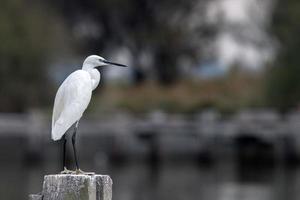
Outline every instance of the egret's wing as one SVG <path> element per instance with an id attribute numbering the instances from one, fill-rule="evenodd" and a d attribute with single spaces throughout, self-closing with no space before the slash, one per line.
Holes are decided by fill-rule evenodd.
<path id="1" fill-rule="evenodd" d="M 90 101 L 92 93 L 92 87 L 90 75 L 86 72 L 82 70 L 77 70 L 67 77 L 67 78 L 60 87 L 56 95 L 54 104 L 52 122 L 52 130 L 51 134 L 53 140 L 59 140 L 65 133 L 74 123 L 80 119 L 83 113 L 87 107 Z"/>
<path id="2" fill-rule="evenodd" d="M 61 85 L 58 90 L 56 94 L 54 104 L 52 118 L 52 130 L 54 127 L 55 123 L 61 114 L 62 111 L 64 106 L 63 95 L 64 97 L 64 89 L 63 85 Z"/>

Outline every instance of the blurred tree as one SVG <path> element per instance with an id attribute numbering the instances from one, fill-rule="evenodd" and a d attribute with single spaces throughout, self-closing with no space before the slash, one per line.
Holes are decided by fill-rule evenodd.
<path id="1" fill-rule="evenodd" d="M 48 54 L 49 53 L 54 39 L 57 35 L 55 31 L 57 27 L 55 19 L 51 17 L 51 13 L 49 8 L 46 9 L 40 5 L 40 1 L 36 1 L 8 0 L 2 0 L 0 10 L 0 39 L 1 43 L 0 48 L 0 83 L 1 87 L 0 94 L 0 112 L 23 112 L 29 107 L 33 107 L 43 104 L 48 101 L 50 85 L 47 79 L 47 73 L 45 64 L 49 57 Z"/>
<path id="2" fill-rule="evenodd" d="M 107 54 L 120 47 L 124 46 L 129 48 L 134 59 L 132 65 L 137 67 L 137 80 L 140 81 L 151 74 L 163 84 L 169 84 L 175 81 L 179 78 L 180 74 L 179 64 L 182 64 L 181 60 L 185 59 L 194 64 L 198 61 L 201 56 L 201 45 L 204 45 L 203 40 L 210 35 L 209 30 L 205 25 L 203 18 L 205 6 L 202 5 L 208 0 L 180 0 L 175 2 L 170 0 L 162 0 L 158 1 L 148 0 L 87 0 L 83 1 L 79 0 L 68 0 L 60 1 L 56 0 L 56 4 L 66 18 L 74 34 L 79 40 L 78 44 L 81 45 L 83 51 L 93 53 L 101 51 L 101 54 Z M 151 61 L 150 70 L 155 71 L 146 75 L 144 69 L 148 67 L 143 61 L 145 51 Z"/>
<path id="3" fill-rule="evenodd" d="M 300 2 L 297 0 L 287 0 L 285 1 L 278 1 L 276 5 L 274 14 L 273 23 L 273 32 L 276 34 L 280 44 L 280 50 L 279 55 L 274 68 L 270 68 L 269 74 L 267 80 L 267 99 L 269 104 L 277 107 L 284 111 L 292 107 L 299 106 L 300 100 L 300 60 L 299 56 L 300 48 L 300 39 L 299 35 L 300 29 L 299 23 L 300 17 Z"/>

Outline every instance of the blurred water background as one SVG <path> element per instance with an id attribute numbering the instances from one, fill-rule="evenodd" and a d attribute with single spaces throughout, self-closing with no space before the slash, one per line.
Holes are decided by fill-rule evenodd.
<path id="1" fill-rule="evenodd" d="M 298 199 L 300 182 L 300 139 L 299 135 L 300 121 L 300 60 L 298 54 L 300 46 L 299 32 L 300 4 L 297 0 L 172 0 L 101 0 L 51 0 L 1 0 L 0 12 L 0 199 L 18 200 L 27 199 L 27 195 L 41 191 L 43 175 L 61 172 L 62 168 L 62 143 L 50 141 L 50 128 L 53 102 L 57 88 L 71 72 L 81 67 L 84 58 L 91 54 L 98 54 L 110 60 L 130 65 L 127 69 L 105 67 L 101 69 L 102 78 L 100 86 L 94 91 L 92 100 L 80 124 L 78 136 L 79 159 L 83 170 L 110 175 L 114 181 L 113 200 L 190 200 L 194 199 L 209 200 L 273 200 Z M 75 168 L 70 144 L 68 155 L 68 168 Z"/>

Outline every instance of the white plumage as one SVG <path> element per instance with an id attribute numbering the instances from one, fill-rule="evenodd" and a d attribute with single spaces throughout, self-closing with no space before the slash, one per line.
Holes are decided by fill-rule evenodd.
<path id="1" fill-rule="evenodd" d="M 64 81 L 59 88 L 56 94 L 53 111 L 52 120 L 52 124 L 51 137 L 54 141 L 61 139 L 69 128 L 75 123 L 76 124 L 72 138 L 72 142 L 74 154 L 76 165 L 76 173 L 83 173 L 79 167 L 75 145 L 76 141 L 76 134 L 78 126 L 79 121 L 87 107 L 91 99 L 92 92 L 98 85 L 100 81 L 100 74 L 96 68 L 101 66 L 108 65 L 114 65 L 124 67 L 126 67 L 126 65 L 110 62 L 99 56 L 95 55 L 91 55 L 85 59 L 81 70 L 78 70 L 70 74 Z M 61 173 L 74 173 L 66 169 L 66 161 L 65 157 L 66 153 L 66 138 L 64 137 L 63 159 L 64 169 Z"/>
<path id="2" fill-rule="evenodd" d="M 87 107 L 91 99 L 92 92 L 98 85 L 100 81 L 100 74 L 96 68 L 97 67 L 106 65 L 111 64 L 125 67 L 125 65 L 110 62 L 99 56 L 95 55 L 91 55 L 85 59 L 81 70 L 78 70 L 70 74 L 64 81 L 61 85 L 58 90 L 55 98 L 53 111 L 51 136 L 53 140 L 60 140 L 65 133 L 75 122 L 79 121 Z"/>
<path id="3" fill-rule="evenodd" d="M 98 85 L 100 81 L 100 73 L 94 68 L 107 65 L 113 65 L 123 67 L 128 67 L 125 65 L 116 63 L 108 61 L 100 56 L 92 55 L 87 57 L 83 63 L 82 69 L 76 71 L 72 73 L 67 77 L 59 88 L 56 95 L 54 104 L 52 120 L 52 125 L 51 136 L 53 140 L 60 140 L 65 133 L 75 122 L 79 121 L 87 107 L 91 99 L 92 92 Z"/>
<path id="4" fill-rule="evenodd" d="M 59 140 L 72 125 L 81 118 L 83 113 L 86 109 L 91 99 L 92 91 L 92 79 L 90 75 L 87 71 L 81 70 L 77 70 L 68 76 L 59 88 L 56 95 L 54 104 L 52 120 L 52 140 Z"/>

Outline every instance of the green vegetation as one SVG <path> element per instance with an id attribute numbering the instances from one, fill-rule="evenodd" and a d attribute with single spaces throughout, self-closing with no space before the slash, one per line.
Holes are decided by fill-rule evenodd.
<path id="1" fill-rule="evenodd" d="M 171 86 L 165 87 L 153 82 L 148 82 L 142 85 L 136 87 L 122 86 L 107 86 L 101 89 L 101 93 L 94 96 L 91 107 L 89 110 L 95 113 L 102 112 L 112 112 L 116 110 L 120 110 L 138 113 L 149 112 L 155 110 L 162 110 L 170 113 L 174 113 L 178 112 L 191 114 L 207 108 L 215 108 L 223 112 L 234 112 L 240 108 L 247 107 L 260 106 L 263 104 L 262 93 L 262 76 L 254 75 L 248 75 L 242 72 L 232 72 L 229 76 L 222 78 L 211 80 L 199 80 L 195 81 L 187 80 L 178 82 Z"/>
<path id="2" fill-rule="evenodd" d="M 0 83 L 1 87 L 0 94 L 0 111 L 8 111 L 21 112 L 31 107 L 39 106 L 47 104 L 51 86 L 47 76 L 47 62 L 53 49 L 54 40 L 57 36 L 61 37 L 59 24 L 56 19 L 50 11 L 38 3 L 29 5 L 28 2 L 20 0 L 2 0 L 0 10 L 0 39 L 1 43 L 0 48 Z"/>
<path id="3" fill-rule="evenodd" d="M 300 16 L 300 2 L 296 0 L 289 0 L 285 1 L 278 1 L 275 11 L 273 19 L 272 30 L 276 36 L 279 42 L 280 46 L 280 50 L 277 58 L 273 67 L 269 69 L 266 85 L 266 93 L 267 105 L 273 106 L 279 108 L 283 111 L 289 110 L 293 107 L 299 106 L 300 100 L 300 59 L 299 55 L 300 49 L 300 36 L 299 38 L 300 28 L 299 24 Z"/>
<path id="4" fill-rule="evenodd" d="M 104 86 L 96 91 L 96 99 L 92 101 L 93 112 L 112 112 L 118 110 L 123 110 L 138 113 L 159 109 L 171 112 L 193 113 L 212 106 L 224 112 L 232 112 L 245 107 L 274 107 L 285 111 L 298 105 L 300 101 L 300 58 L 298 54 L 300 50 L 299 26 L 300 12 L 300 2 L 296 0 L 277 1 L 270 28 L 270 33 L 275 36 L 280 46 L 276 60 L 268 66 L 266 71 L 249 75 L 243 72 L 233 71 L 226 77 L 210 80 L 189 80 L 181 70 L 186 60 L 196 66 L 203 56 L 201 51 L 214 34 L 214 27 L 207 27 L 205 23 L 193 28 L 187 26 L 192 18 L 190 11 L 196 8 L 194 0 L 181 0 L 177 2 L 166 0 L 154 4 L 151 0 L 142 1 L 132 0 L 97 1 L 93 0 L 84 1 L 74 0 L 71 4 L 60 1 L 40 1 L 2 0 L 0 10 L 0 108 L 0 112 L 24 112 L 29 109 L 37 107 L 51 110 L 55 92 L 48 74 L 50 59 L 59 54 L 66 55 L 65 50 L 67 43 L 71 41 L 75 53 L 89 54 L 101 52 L 101 55 L 109 55 L 121 46 L 127 46 L 135 58 L 132 64 L 135 68 L 135 75 L 132 86 Z M 83 26 L 84 32 L 80 25 L 88 20 L 92 27 Z M 87 39 L 86 35 L 91 28 L 93 36 Z M 143 67 L 143 62 L 149 58 L 153 60 Z M 201 18 L 201 9 L 200 5 L 197 17 Z M 205 5 L 208 0 L 198 0 Z"/>

